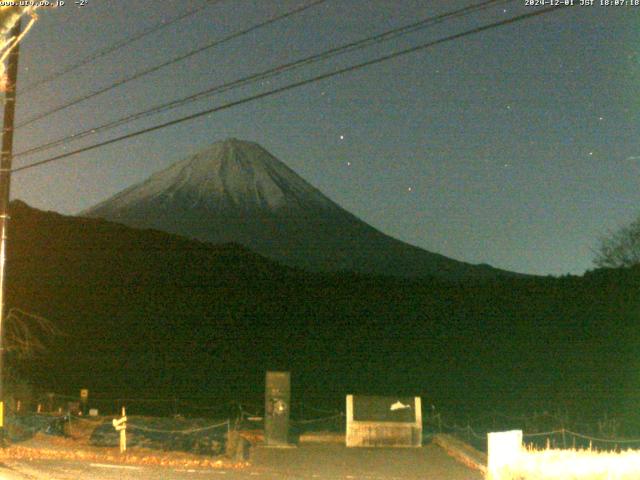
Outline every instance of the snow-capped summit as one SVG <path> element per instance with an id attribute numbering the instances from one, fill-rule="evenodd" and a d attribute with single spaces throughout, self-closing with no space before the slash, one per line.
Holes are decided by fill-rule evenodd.
<path id="1" fill-rule="evenodd" d="M 186 208 L 193 207 L 216 211 L 223 209 L 236 209 L 255 212 L 263 210 L 275 212 L 282 210 L 313 207 L 331 209 L 337 206 L 258 144 L 232 138 L 217 143 L 153 175 L 149 179 L 122 192 L 86 212 L 92 215 L 115 215 L 117 211 L 127 210 L 149 201 L 168 203 L 179 202 Z"/>
<path id="2" fill-rule="evenodd" d="M 494 276 L 501 272 L 487 266 L 474 266 L 417 248 L 383 234 L 337 205 L 258 144 L 234 139 L 228 139 L 216 143 L 85 211 L 80 215 L 101 218 L 140 228 L 153 228 L 213 243 L 236 242 L 266 256 L 287 264 L 313 270 L 326 271 L 347 270 L 365 273 L 406 276 L 438 275 L 447 277 Z"/>

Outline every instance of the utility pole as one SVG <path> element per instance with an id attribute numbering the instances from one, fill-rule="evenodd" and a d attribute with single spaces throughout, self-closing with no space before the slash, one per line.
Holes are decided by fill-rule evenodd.
<path id="1" fill-rule="evenodd" d="M 0 445 L 5 446 L 5 407 L 4 398 L 5 394 L 4 371 L 4 332 L 6 293 L 6 251 L 7 229 L 9 217 L 8 211 L 10 196 L 10 184 L 12 164 L 12 156 L 14 125 L 19 48 L 19 41 L 8 56 L 7 79 L 4 103 L 4 115 L 2 137 L 2 149 L 0 153 Z M 18 39 L 21 32 L 21 19 L 19 18 L 9 33 L 9 38 Z"/>

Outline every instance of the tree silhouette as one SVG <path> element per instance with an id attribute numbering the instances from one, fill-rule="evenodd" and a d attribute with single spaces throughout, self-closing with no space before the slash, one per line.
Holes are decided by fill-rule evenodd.
<path id="1" fill-rule="evenodd" d="M 62 334 L 51 321 L 41 316 L 27 312 L 19 308 L 10 308 L 3 325 L 4 333 L 5 365 L 4 378 L 10 382 L 19 381 L 26 361 L 47 353 L 46 343 L 53 337 Z"/>
<path id="2" fill-rule="evenodd" d="M 595 252 L 594 264 L 598 267 L 605 268 L 605 267 L 612 268 L 628 267 L 640 264 L 640 216 L 629 224 L 609 233 L 601 238 Z"/>

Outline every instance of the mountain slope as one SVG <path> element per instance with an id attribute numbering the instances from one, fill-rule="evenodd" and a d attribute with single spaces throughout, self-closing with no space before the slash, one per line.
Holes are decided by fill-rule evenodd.
<path id="1" fill-rule="evenodd" d="M 419 395 L 446 411 L 458 408 L 465 413 L 551 411 L 559 405 L 571 412 L 610 413 L 626 406 L 636 415 L 640 393 L 637 388 L 640 270 L 595 272 L 582 278 L 502 278 L 484 282 L 425 281 L 349 274 L 315 274 L 284 267 L 235 245 L 216 246 L 157 231 L 134 229 L 102 220 L 71 217 L 39 211 L 13 201 L 8 243 L 7 306 L 49 318 L 64 334 L 43 339 L 50 351 L 36 361 L 19 363 L 26 376 L 47 391 L 77 395 L 79 388 L 89 388 L 95 398 L 200 398 L 259 403 L 264 397 L 264 370 L 291 370 L 295 401 L 344 403 L 344 395 L 351 392 L 384 395 Z"/>
<path id="2" fill-rule="evenodd" d="M 152 228 L 213 243 L 237 242 L 258 253 L 286 264 L 316 271 L 349 271 L 410 277 L 438 275 L 450 278 L 495 276 L 508 273 L 483 265 L 475 266 L 426 251 L 387 236 L 359 219 L 334 203 L 259 145 L 234 139 L 216 143 L 193 156 L 179 162 L 80 214 L 89 217 L 98 217 L 138 228 Z"/>

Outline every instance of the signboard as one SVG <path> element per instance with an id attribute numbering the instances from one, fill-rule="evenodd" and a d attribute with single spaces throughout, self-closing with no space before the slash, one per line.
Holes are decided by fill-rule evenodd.
<path id="1" fill-rule="evenodd" d="M 87 389 L 82 389 L 81 388 L 80 393 L 81 411 L 82 415 L 87 415 L 88 411 L 88 404 L 89 390 Z"/>
<path id="2" fill-rule="evenodd" d="M 420 397 L 391 397 L 347 395 L 346 404 L 347 418 L 346 447 L 420 447 L 422 443 L 422 413 Z"/>
<path id="3" fill-rule="evenodd" d="M 355 421 L 394 422 L 402 422 L 415 423 L 416 419 L 415 397 L 388 397 L 366 396 L 353 396 L 353 412 Z"/>
<path id="4" fill-rule="evenodd" d="M 284 446 L 288 445 L 288 439 L 290 408 L 290 372 L 271 372 L 266 372 L 265 387 L 265 414 L 264 418 L 265 430 L 265 442 L 267 446 Z"/>

